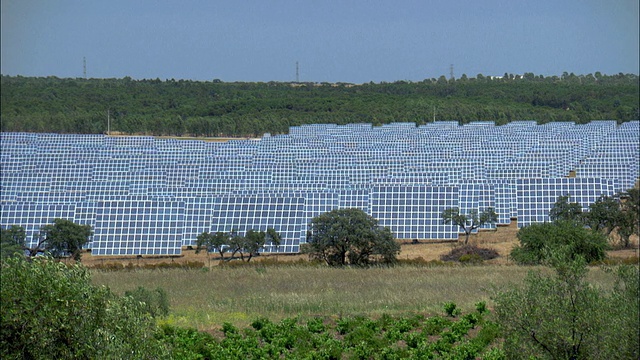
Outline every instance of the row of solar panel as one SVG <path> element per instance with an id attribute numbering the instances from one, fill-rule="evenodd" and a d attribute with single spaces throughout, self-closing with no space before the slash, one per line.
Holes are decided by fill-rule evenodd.
<path id="1" fill-rule="evenodd" d="M 19 225 L 25 227 L 30 241 L 34 241 L 40 227 L 51 222 L 55 218 L 65 218 L 92 225 L 95 231 L 91 245 L 92 252 L 97 255 L 154 254 L 179 254 L 182 246 L 194 244 L 196 236 L 205 231 L 245 231 L 252 228 L 262 230 L 272 227 L 281 234 L 286 243 L 277 251 L 297 252 L 300 243 L 305 241 L 307 223 L 316 215 L 338 208 L 359 207 L 390 228 L 398 239 L 455 239 L 458 235 L 458 228 L 442 223 L 441 214 L 446 208 L 459 207 L 465 213 L 474 210 L 481 211 L 490 206 L 495 207 L 500 216 L 500 223 L 508 223 L 512 216 L 518 216 L 518 226 L 525 226 L 535 222 L 548 221 L 548 211 L 559 196 L 570 195 L 585 208 L 601 195 L 613 195 L 613 183 L 604 180 L 570 178 L 566 179 L 530 179 L 517 181 L 515 189 L 507 185 L 493 187 L 487 184 L 472 184 L 442 187 L 424 186 L 387 186 L 375 187 L 368 191 L 334 193 L 264 194 L 249 196 L 230 196 L 184 199 L 180 201 L 159 201 L 141 197 L 91 203 L 65 204 L 44 204 L 6 203 L 2 205 L 0 226 Z M 131 243 L 145 244 L 135 248 L 120 245 Z M 276 251 L 271 245 L 266 251 Z M 510 197 L 515 193 L 515 200 Z"/>
<path id="2" fill-rule="evenodd" d="M 536 125 L 530 121 L 501 127 L 480 123 L 462 127 L 452 124 L 440 124 L 416 128 L 414 124 L 392 124 L 382 129 L 359 125 L 339 127 L 310 125 L 312 136 L 297 134 L 294 128 L 288 136 L 268 136 L 259 141 L 240 141 L 204 146 L 198 142 L 164 141 L 146 137 L 120 139 L 98 136 L 22 134 L 2 134 L 2 192 L 0 200 L 6 206 L 18 202 L 46 203 L 65 202 L 76 205 L 74 218 L 92 223 L 97 219 L 96 203 L 112 203 L 118 199 L 126 199 L 183 202 L 186 222 L 199 221 L 197 230 L 188 224 L 178 234 L 181 244 L 190 244 L 201 229 L 213 226 L 210 202 L 191 213 L 188 205 L 194 196 L 213 199 L 262 198 L 286 191 L 297 190 L 296 198 L 305 199 L 302 215 L 289 209 L 287 216 L 304 222 L 292 225 L 282 215 L 271 221 L 288 234 L 283 251 L 294 249 L 305 234 L 302 225 L 313 216 L 330 209 L 347 205 L 316 191 L 331 189 L 336 192 L 358 189 L 357 194 L 350 197 L 348 207 L 355 206 L 377 216 L 401 238 L 453 238 L 458 233 L 438 227 L 440 208 L 435 210 L 409 202 L 403 196 L 413 194 L 422 200 L 420 187 L 405 188 L 400 192 L 378 198 L 374 187 L 394 185 L 457 185 L 458 195 L 449 200 L 440 199 L 438 206 L 456 201 L 463 211 L 475 207 L 495 206 L 503 223 L 518 214 L 520 226 L 540 220 L 560 192 L 570 193 L 573 185 L 546 193 L 526 189 L 536 194 L 528 197 L 517 191 L 515 178 L 565 176 L 568 170 L 577 170 L 577 175 L 605 178 L 586 185 L 595 191 L 575 190 L 592 202 L 598 193 L 609 194 L 633 184 L 638 175 L 638 122 L 626 123 L 616 128 L 613 122 L 600 122 L 587 125 L 560 124 Z M 218 211 L 225 228 L 265 224 L 257 220 L 241 220 L 249 215 L 241 203 Z M 118 233 L 118 245 L 135 243 L 135 237 L 153 236 L 160 246 L 146 246 L 145 254 L 162 252 L 166 241 L 156 237 L 157 232 L 145 233 L 135 221 L 134 240 Z M 113 248 L 114 228 L 105 227 L 108 231 L 104 238 L 93 239 L 108 244 L 95 250 L 100 254 L 132 253 L 130 248 Z M 269 218 L 275 210 L 262 207 L 250 215 Z M 471 180 L 480 181 L 482 189 L 468 190 L 462 182 Z M 129 215 L 125 213 L 120 221 L 110 216 L 109 221 L 131 224 Z M 77 151 L 85 146 L 96 151 Z M 170 223 L 179 221 L 169 217 Z M 530 202 L 536 205 L 519 205 Z"/>

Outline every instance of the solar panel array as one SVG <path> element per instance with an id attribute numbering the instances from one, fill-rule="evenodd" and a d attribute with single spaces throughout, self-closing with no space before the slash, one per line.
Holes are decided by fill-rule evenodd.
<path id="1" fill-rule="evenodd" d="M 459 126 L 457 122 L 437 122 L 419 126 L 412 123 L 396 123 L 375 127 L 370 124 L 332 125 L 328 124 L 291 127 L 288 135 L 266 136 L 257 140 L 236 140 L 222 143 L 191 140 L 160 139 L 146 136 L 118 137 L 95 135 L 1 133 L 0 227 L 16 225 L 26 227 L 28 242 L 34 242 L 40 227 L 58 217 L 93 226 L 95 233 L 89 246 L 95 255 L 178 255 L 183 246 L 193 245 L 201 232 L 263 230 L 272 227 L 282 235 L 282 245 L 277 248 L 268 243 L 264 251 L 296 252 L 305 240 L 309 221 L 315 216 L 334 209 L 357 207 L 376 218 L 400 239 L 457 239 L 460 229 L 443 223 L 440 214 L 448 207 L 459 207 L 463 213 L 494 207 L 499 217 L 498 224 L 508 224 L 516 216 L 519 227 L 548 219 L 548 212 L 558 196 L 568 195 L 585 208 L 600 195 L 610 195 L 632 187 L 639 176 L 640 121 L 628 122 L 618 126 L 614 121 L 598 121 L 587 124 L 553 123 L 539 125 L 532 121 L 516 121 L 503 126 L 480 122 Z M 576 177 L 566 178 L 572 171 Z"/>

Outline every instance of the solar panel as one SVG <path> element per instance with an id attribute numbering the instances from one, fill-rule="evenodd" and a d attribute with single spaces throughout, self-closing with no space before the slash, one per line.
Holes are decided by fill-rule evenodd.
<path id="1" fill-rule="evenodd" d="M 305 197 L 279 197 L 249 196 L 245 197 L 225 196 L 217 199 L 213 207 L 210 233 L 235 231 L 242 235 L 248 230 L 265 231 L 270 227 L 280 234 L 282 241 L 277 251 L 282 252 L 295 252 L 299 251 L 300 239 L 305 239 L 306 231 Z M 276 251 L 275 247 L 267 245 L 265 251 Z"/>
<path id="2" fill-rule="evenodd" d="M 522 228 L 533 223 L 546 222 L 550 222 L 549 211 L 560 196 L 570 196 L 570 202 L 574 202 L 578 203 L 582 206 L 583 210 L 587 210 L 588 206 L 596 201 L 601 195 L 610 196 L 614 195 L 614 185 L 612 181 L 598 178 L 546 178 L 542 179 L 519 179 L 516 184 L 517 188 L 516 192 L 518 209 L 518 227 Z"/>
<path id="3" fill-rule="evenodd" d="M 547 220 L 548 210 L 558 196 L 571 194 L 585 207 L 600 194 L 610 194 L 632 187 L 639 176 L 640 152 L 640 121 L 627 122 L 617 126 L 614 121 L 600 121 L 579 125 L 567 122 L 538 125 L 533 121 L 518 121 L 502 126 L 487 122 L 475 122 L 461 126 L 455 121 L 424 124 L 398 123 L 375 126 L 371 124 L 321 124 L 292 127 L 287 135 L 268 136 L 258 141 L 241 140 L 224 143 L 154 138 L 145 136 L 113 137 L 98 135 L 0 133 L 0 204 L 3 210 L 0 226 L 21 225 L 28 227 L 31 237 L 53 214 L 68 215 L 77 222 L 92 224 L 100 236 L 92 249 L 97 255 L 157 253 L 177 254 L 181 245 L 193 245 L 201 232 L 213 229 L 227 231 L 237 227 L 265 230 L 269 225 L 286 234 L 285 243 L 278 251 L 297 251 L 300 241 L 305 241 L 306 227 L 312 216 L 336 208 L 359 207 L 392 228 L 398 238 L 457 239 L 457 228 L 443 226 L 440 216 L 446 206 L 460 206 L 462 211 L 494 205 L 501 224 L 507 224 L 517 215 L 519 226 Z M 129 201 L 146 210 L 147 203 L 165 207 L 158 216 L 170 216 L 169 204 L 181 204 L 179 228 L 168 234 L 151 233 L 158 225 L 147 228 L 135 226 L 130 232 L 118 233 L 118 240 L 107 216 L 126 221 L 116 204 Z M 286 215 L 276 199 L 291 198 Z M 55 210 L 59 206 L 75 207 L 75 211 Z M 245 205 L 254 207 L 251 213 L 245 211 Z M 46 207 L 31 211 L 32 206 Z M 571 173 L 576 179 L 566 180 Z"/>
<path id="4" fill-rule="evenodd" d="M 184 222 L 184 202 L 179 202 L 124 200 L 117 201 L 104 201 L 97 203 L 94 235 L 92 243 L 92 254 L 102 255 L 181 255 L 182 237 Z"/>
<path id="5" fill-rule="evenodd" d="M 10 204 L 2 204 L 0 208 L 0 225 L 4 228 L 8 228 L 14 225 L 20 226 L 25 229 L 26 239 L 27 246 L 32 247 L 36 245 L 38 235 L 42 226 L 52 224 L 55 219 L 59 218 L 73 221 L 75 214 L 75 205 L 67 204 L 45 204 L 23 203 L 18 203 Z"/>
<path id="6" fill-rule="evenodd" d="M 445 209 L 459 206 L 459 191 L 457 187 L 449 186 L 373 186 L 370 192 L 370 202 L 371 216 L 379 220 L 379 225 L 389 227 L 396 238 L 401 239 L 458 239 L 457 226 L 445 225 L 442 220 L 441 215 Z"/>
<path id="7" fill-rule="evenodd" d="M 480 214 L 490 208 L 496 209 L 496 194 L 494 188 L 491 184 L 474 182 L 472 183 L 467 182 L 459 185 L 459 210 L 461 214 L 471 215 L 473 211 Z M 488 229 L 495 228 L 495 224 L 486 224 L 480 227 L 483 228 Z M 477 229 L 473 231 L 477 233 Z"/>

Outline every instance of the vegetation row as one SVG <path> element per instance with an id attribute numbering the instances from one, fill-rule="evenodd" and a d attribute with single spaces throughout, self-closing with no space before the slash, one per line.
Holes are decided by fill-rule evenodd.
<path id="1" fill-rule="evenodd" d="M 639 76 L 631 74 L 606 75 L 598 73 L 578 76 L 572 73 L 546 77 L 529 73 L 522 75 L 505 74 L 502 78 L 489 77 L 478 74 L 474 77 L 463 76 L 458 79 L 435 78 L 417 82 L 398 81 L 391 83 L 346 84 L 284 83 L 227 83 L 220 81 L 154 80 L 112 79 L 62 79 L 54 77 L 43 78 L 2 76 L 0 100 L 1 130 L 11 132 L 100 133 L 108 131 L 127 134 L 210 136 L 260 136 L 265 133 L 287 133 L 290 126 L 319 123 L 370 123 L 377 125 L 393 122 L 411 122 L 422 124 L 435 120 L 455 120 L 465 123 L 473 121 L 492 121 L 503 124 L 516 120 L 536 120 L 543 123 L 554 121 L 588 122 L 592 120 L 616 120 L 620 122 L 640 119 Z"/>

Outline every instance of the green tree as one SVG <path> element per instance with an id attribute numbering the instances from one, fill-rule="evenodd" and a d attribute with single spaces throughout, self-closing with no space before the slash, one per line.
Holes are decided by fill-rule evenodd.
<path id="1" fill-rule="evenodd" d="M 580 221 L 591 229 L 602 233 L 611 239 L 613 233 L 619 236 L 621 247 L 628 247 L 630 244 L 630 238 L 632 234 L 640 235 L 640 214 L 639 210 L 640 196 L 640 190 L 635 187 L 624 192 L 611 196 L 601 196 L 594 203 L 590 204 L 587 212 L 581 213 L 577 204 L 569 204 L 564 197 L 560 198 L 552 210 L 558 215 L 556 217 L 567 220 Z"/>
<path id="2" fill-rule="evenodd" d="M 578 203 L 569 203 L 570 195 L 560 196 L 556 201 L 550 210 L 549 215 L 550 220 L 553 221 L 559 220 L 566 221 L 580 221 L 582 214 L 582 206 Z"/>
<path id="3" fill-rule="evenodd" d="M 237 230 L 232 230 L 229 234 L 228 246 L 228 250 L 231 254 L 229 260 L 234 259 L 236 254 L 240 252 L 241 260 L 244 260 L 242 253 L 246 241 L 244 237 L 238 234 Z"/>
<path id="4" fill-rule="evenodd" d="M 564 254 L 552 253 L 549 263 L 555 270 L 555 275 L 548 276 L 532 271 L 526 278 L 523 286 L 500 291 L 494 296 L 496 321 L 501 325 L 505 339 L 503 347 L 508 359 L 627 359 L 638 358 L 638 267 L 620 269 L 616 286 L 611 293 L 593 287 L 584 279 L 588 271 L 584 258 L 567 259 Z"/>
<path id="5" fill-rule="evenodd" d="M 622 214 L 619 202 L 612 197 L 606 196 L 602 196 L 589 206 L 589 211 L 584 214 L 583 216 L 585 224 L 591 228 L 592 230 L 599 231 L 608 236 L 618 227 L 621 221 Z"/>
<path id="6" fill-rule="evenodd" d="M 4 228 L 0 228 L 0 258 L 4 259 L 5 258 L 19 254 L 23 254 L 25 249 L 26 234 L 24 228 L 14 225 L 6 229 Z"/>
<path id="7" fill-rule="evenodd" d="M 43 256 L 28 261 L 23 257 L 12 257 L 1 261 L 0 294 L 0 358 L 5 359 L 153 359 L 166 358 L 166 350 L 154 337 L 155 325 L 150 317 L 132 297 L 116 297 L 105 287 L 97 287 L 92 284 L 89 271 L 80 264 L 68 265 Z"/>
<path id="8" fill-rule="evenodd" d="M 587 262 L 600 261 L 606 257 L 607 239 L 602 233 L 588 229 L 572 221 L 557 221 L 552 223 L 535 223 L 520 229 L 517 235 L 519 242 L 512 250 L 510 255 L 513 260 L 520 264 L 541 264 L 548 260 L 549 254 L 560 252 L 566 254 L 567 258 L 574 259 L 578 256 L 583 257 Z"/>
<path id="9" fill-rule="evenodd" d="M 71 256 L 75 261 L 80 261 L 82 247 L 89 242 L 89 239 L 93 233 L 90 225 L 81 225 L 65 219 L 55 219 L 53 224 L 45 225 L 41 230 L 40 238 L 45 242 L 41 243 L 39 240 L 37 249 L 39 249 L 41 244 L 45 246 L 47 250 L 55 257 Z"/>
<path id="10" fill-rule="evenodd" d="M 227 244 L 229 243 L 230 237 L 230 233 L 218 232 L 212 234 L 208 232 L 204 232 L 198 235 L 196 245 L 197 245 L 195 253 L 199 253 L 203 247 L 207 252 L 207 256 L 210 266 L 210 260 L 209 253 L 215 251 L 219 253 L 222 260 L 224 260 L 224 255 L 229 248 Z"/>
<path id="11" fill-rule="evenodd" d="M 373 256 L 379 256 L 381 261 L 385 263 L 391 263 L 395 261 L 400 248 L 389 229 L 378 225 L 378 221 L 359 209 L 353 208 L 349 209 L 337 209 L 317 216 L 312 219 L 307 236 L 307 244 L 302 245 L 302 252 L 308 254 L 313 258 L 325 261 L 329 266 L 360 265 L 366 265 L 370 263 Z"/>
<path id="12" fill-rule="evenodd" d="M 441 216 L 445 224 L 452 224 L 460 227 L 460 228 L 465 234 L 465 240 L 464 245 L 468 244 L 470 234 L 475 230 L 486 224 L 495 224 L 499 218 L 492 207 L 489 207 L 478 214 L 478 211 L 474 209 L 467 215 L 460 213 L 458 208 L 451 208 L 444 210 Z"/>
<path id="13" fill-rule="evenodd" d="M 618 232 L 623 242 L 623 246 L 628 247 L 630 244 L 629 237 L 634 234 L 640 237 L 640 188 L 636 186 L 634 188 L 627 190 L 625 194 L 621 194 L 620 197 L 624 199 L 621 200 L 621 220 L 619 225 Z"/>
<path id="14" fill-rule="evenodd" d="M 259 251 L 264 245 L 266 241 L 266 233 L 263 231 L 257 231 L 250 228 L 246 233 L 244 239 L 244 243 L 242 247 L 243 251 L 248 252 L 247 262 L 249 262 L 253 256 L 259 252 Z"/>
<path id="15" fill-rule="evenodd" d="M 272 245 L 276 247 L 276 252 L 278 252 L 278 249 L 281 244 L 282 239 L 280 234 L 272 228 L 268 228 L 267 231 L 266 237 L 266 241 L 270 242 Z"/>
<path id="16" fill-rule="evenodd" d="M 240 260 L 249 262 L 264 246 L 268 235 L 263 231 L 257 231 L 253 229 L 248 229 L 243 237 L 234 230 L 229 234 L 228 245 L 231 254 L 230 258 L 233 259 L 236 254 L 240 254 Z M 248 255 L 245 259 L 245 252 Z"/>

